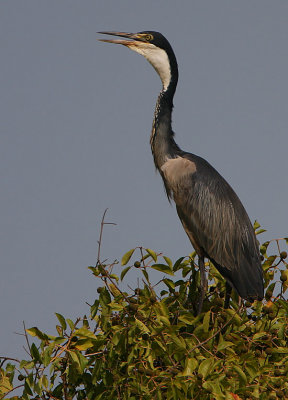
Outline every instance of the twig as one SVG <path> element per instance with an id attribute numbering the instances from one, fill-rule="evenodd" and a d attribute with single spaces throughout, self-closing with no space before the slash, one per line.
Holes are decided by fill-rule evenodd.
<path id="1" fill-rule="evenodd" d="M 62 348 L 61 349 L 58 353 L 56 352 L 55 356 L 50 360 L 50 364 L 52 364 L 64 351 L 68 351 L 69 353 L 69 347 L 71 343 L 72 338 L 74 334 L 75 330 L 71 330 L 71 333 L 65 346 L 58 345 L 58 348 Z M 81 319 L 79 318 L 77 318 L 75 323 L 74 325 L 75 329 L 77 325 Z"/>
<path id="2" fill-rule="evenodd" d="M 24 347 L 25 352 L 26 351 L 32 359 L 31 350 L 31 348 L 28 337 L 26 330 L 25 321 L 23 321 L 24 333 L 25 338 L 29 351 L 30 352 L 27 352 L 27 351 Z"/>
<path id="3" fill-rule="evenodd" d="M 14 361 L 20 364 L 20 361 L 17 359 L 9 357 L 4 356 L 0 356 L 0 360 L 3 359 L 2 363 L 1 361 L 0 367 L 2 367 L 5 362 L 8 361 Z"/>
<path id="4" fill-rule="evenodd" d="M 114 223 L 105 222 L 105 217 L 108 210 L 108 208 L 106 208 L 103 214 L 101 222 L 101 226 L 100 230 L 99 239 L 97 242 L 98 244 L 98 248 L 97 259 L 96 266 L 100 264 L 101 264 L 100 258 L 101 246 L 103 233 L 104 225 L 116 225 L 118 224 Z"/>
<path id="5" fill-rule="evenodd" d="M 89 357 L 95 355 L 103 354 L 103 351 L 99 351 L 101 352 L 90 353 L 88 354 L 84 354 L 84 357 Z"/>
<path id="6" fill-rule="evenodd" d="M 0 400 L 5 398 L 8 394 L 21 387 L 24 387 L 24 384 L 20 384 L 22 385 L 19 385 L 15 387 L 14 387 L 7 392 L 3 394 L 3 397 L 1 394 Z"/>

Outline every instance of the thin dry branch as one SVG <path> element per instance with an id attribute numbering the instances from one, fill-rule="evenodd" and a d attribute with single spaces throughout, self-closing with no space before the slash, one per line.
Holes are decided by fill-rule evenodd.
<path id="1" fill-rule="evenodd" d="M 117 225 L 116 223 L 106 222 L 105 221 L 105 217 L 108 210 L 108 208 L 106 208 L 104 212 L 102 217 L 101 224 L 100 232 L 98 242 L 97 240 L 98 245 L 97 260 L 96 265 L 97 267 L 100 263 L 101 265 L 100 257 L 101 249 L 102 239 L 103 235 L 104 225 Z"/>

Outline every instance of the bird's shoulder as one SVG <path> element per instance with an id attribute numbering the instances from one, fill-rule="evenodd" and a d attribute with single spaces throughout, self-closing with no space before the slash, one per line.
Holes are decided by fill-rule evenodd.
<path id="1" fill-rule="evenodd" d="M 179 156 L 184 160 L 187 160 L 195 165 L 195 172 L 197 172 L 196 176 L 201 176 L 201 178 L 205 178 L 205 177 L 209 178 L 210 182 L 212 180 L 224 180 L 224 179 L 216 169 L 206 160 L 200 156 L 196 155 L 192 153 L 185 152 L 181 152 Z"/>
<path id="2" fill-rule="evenodd" d="M 174 157 L 167 159 L 161 167 L 161 172 L 171 189 L 175 192 L 175 191 L 191 189 L 194 187 L 199 191 L 200 190 L 211 192 L 211 194 L 215 194 L 219 198 L 237 197 L 232 188 L 216 169 L 208 162 L 203 158 L 192 153 L 181 151 Z"/>

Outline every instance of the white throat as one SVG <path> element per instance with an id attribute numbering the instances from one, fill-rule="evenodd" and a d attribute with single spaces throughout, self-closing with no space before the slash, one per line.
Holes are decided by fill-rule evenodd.
<path id="1" fill-rule="evenodd" d="M 163 85 L 163 89 L 166 90 L 168 87 L 171 80 L 171 71 L 169 59 L 166 52 L 162 49 L 159 48 L 152 44 L 147 45 L 146 43 L 137 42 L 137 46 L 132 43 L 128 46 L 130 49 L 144 56 L 154 68 L 160 77 Z"/>

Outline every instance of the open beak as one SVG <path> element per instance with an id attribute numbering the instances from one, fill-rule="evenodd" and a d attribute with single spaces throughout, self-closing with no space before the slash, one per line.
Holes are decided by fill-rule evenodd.
<path id="1" fill-rule="evenodd" d="M 114 32 L 109 31 L 107 32 L 99 32 L 97 33 L 103 34 L 116 36 L 123 37 L 128 39 L 130 40 L 114 39 L 97 39 L 100 41 L 110 43 L 121 44 L 129 47 L 131 45 L 138 41 L 143 41 L 143 40 L 140 35 L 136 33 Z"/>

